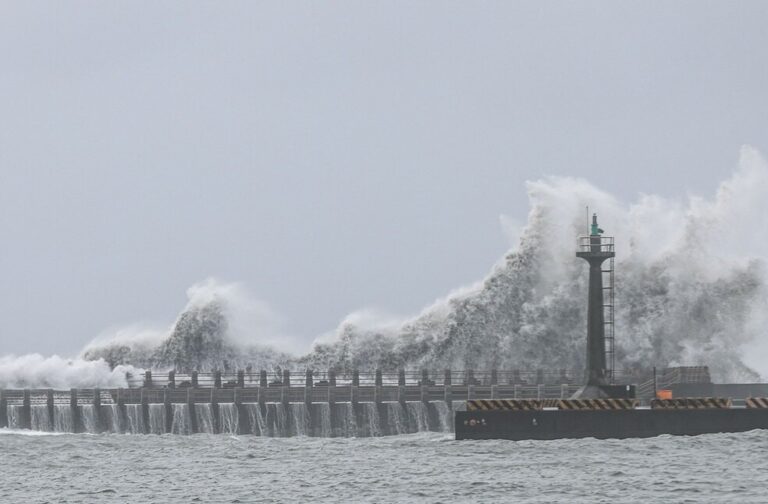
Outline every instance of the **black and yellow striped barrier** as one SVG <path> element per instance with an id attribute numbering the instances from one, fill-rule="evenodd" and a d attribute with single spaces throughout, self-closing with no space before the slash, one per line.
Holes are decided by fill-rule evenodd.
<path id="1" fill-rule="evenodd" d="M 639 404 L 638 399 L 614 398 L 608 398 L 604 399 L 562 399 L 557 401 L 557 408 L 561 410 L 587 411 L 588 410 L 628 410 L 635 409 Z"/>
<path id="2" fill-rule="evenodd" d="M 651 402 L 651 409 L 724 409 L 731 408 L 732 402 L 730 398 L 673 398 L 671 399 L 653 399 Z"/>
<path id="3" fill-rule="evenodd" d="M 484 399 L 480 400 L 467 400 L 467 411 L 489 411 L 496 410 L 519 411 L 530 411 L 541 410 L 543 407 L 541 400 L 527 399 Z"/>
<path id="4" fill-rule="evenodd" d="M 752 409 L 768 409 L 768 398 L 753 398 L 751 397 L 746 399 L 746 407 Z"/>

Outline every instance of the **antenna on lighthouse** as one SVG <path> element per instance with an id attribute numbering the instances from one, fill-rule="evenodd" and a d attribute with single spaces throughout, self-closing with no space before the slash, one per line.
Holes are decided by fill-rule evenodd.
<path id="1" fill-rule="evenodd" d="M 590 228 L 590 218 L 589 209 L 589 205 L 586 205 L 586 218 L 587 230 L 591 229 Z"/>

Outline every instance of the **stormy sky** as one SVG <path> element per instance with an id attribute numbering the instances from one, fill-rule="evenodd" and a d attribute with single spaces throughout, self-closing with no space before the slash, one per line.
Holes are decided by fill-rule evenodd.
<path id="1" fill-rule="evenodd" d="M 0 354 L 33 352 L 72 354 L 105 329 L 135 322 L 170 323 L 186 302 L 185 289 L 210 276 L 241 283 L 278 313 L 284 332 L 306 342 L 334 327 L 349 311 L 372 306 L 395 313 L 410 314 L 451 290 L 481 278 L 510 245 L 499 219 L 524 224 L 528 208 L 524 182 L 552 174 L 582 177 L 628 201 L 645 192 L 669 196 L 710 195 L 735 167 L 743 143 L 768 151 L 768 2 L 280 2 L 1 2 L 0 8 Z"/>

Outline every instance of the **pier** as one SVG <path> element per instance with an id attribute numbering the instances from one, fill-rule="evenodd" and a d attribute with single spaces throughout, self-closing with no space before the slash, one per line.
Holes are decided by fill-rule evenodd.
<path id="1" fill-rule="evenodd" d="M 247 370 L 207 373 L 174 371 L 167 372 L 147 371 L 139 376 L 127 376 L 128 388 L 55 390 L 51 389 L 0 390 L 0 427 L 58 432 L 88 433 L 179 434 L 207 433 L 248 434 L 267 436 L 321 436 L 326 437 L 375 436 L 426 431 L 451 432 L 453 428 L 453 411 L 463 408 L 467 399 L 524 398 L 567 398 L 578 388 L 583 371 L 564 370 L 502 371 L 407 371 L 366 373 L 355 371 L 345 373 L 283 370 L 279 373 Z"/>
<path id="2" fill-rule="evenodd" d="M 279 372 L 255 371 L 249 369 L 224 372 L 147 371 L 140 375 L 126 377 L 127 387 L 110 389 L 0 389 L 0 427 L 74 433 L 191 434 L 198 433 L 270 436 L 362 437 L 411 433 L 423 431 L 453 432 L 453 412 L 464 409 L 468 400 L 501 399 L 562 399 L 571 397 L 584 383 L 585 370 L 547 370 L 433 371 L 427 370 L 386 372 L 379 370 L 372 372 L 299 371 L 283 370 Z M 707 368 L 673 368 L 659 373 L 658 385 L 709 383 Z M 621 371 L 620 376 L 628 382 L 639 383 L 638 391 L 640 399 L 653 397 L 656 382 L 644 374 Z"/>

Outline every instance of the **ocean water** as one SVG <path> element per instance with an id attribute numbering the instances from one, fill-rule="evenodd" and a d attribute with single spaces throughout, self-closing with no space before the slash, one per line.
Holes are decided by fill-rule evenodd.
<path id="1" fill-rule="evenodd" d="M 484 441 L 454 441 L 451 434 L 425 433 L 375 438 L 277 438 L 200 434 L 188 436 L 170 435 L 61 434 L 1 429 L 0 502 L 5 503 L 265 503 L 269 502 L 374 503 L 498 503 L 521 502 L 546 503 L 627 503 L 648 502 L 671 503 L 768 503 L 768 431 L 683 437 L 666 436 L 634 440 Z"/>

